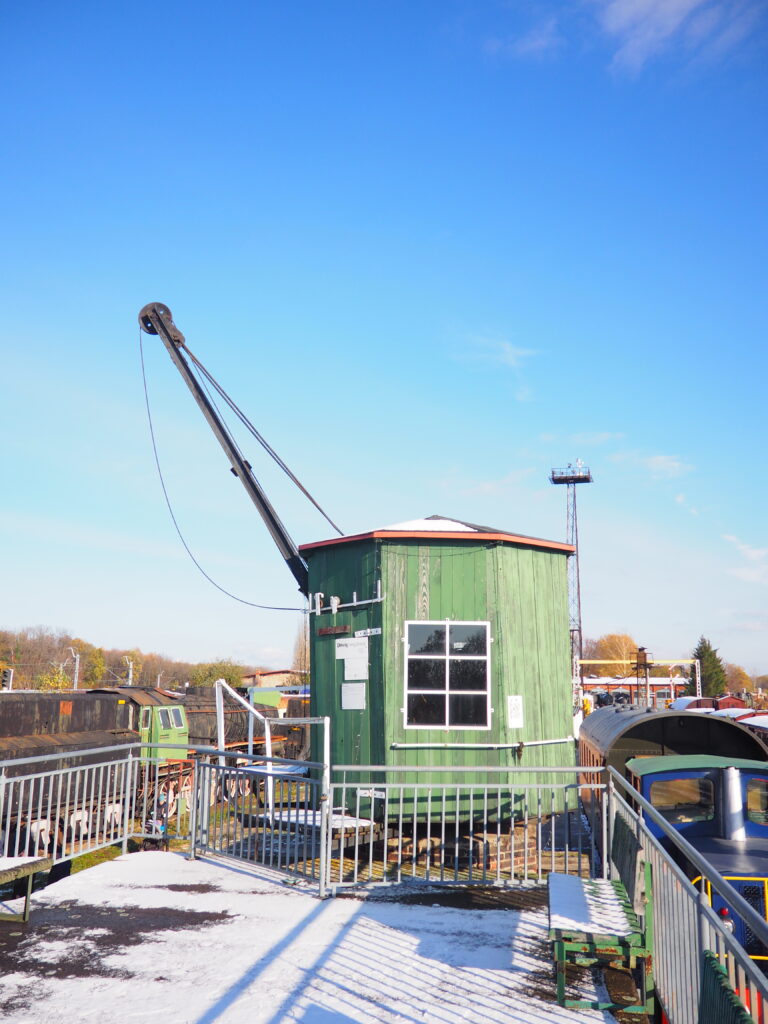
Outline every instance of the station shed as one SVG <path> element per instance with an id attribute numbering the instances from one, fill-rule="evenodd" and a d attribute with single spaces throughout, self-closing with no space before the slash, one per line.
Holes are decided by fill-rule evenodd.
<path id="1" fill-rule="evenodd" d="M 303 545 L 300 550 L 308 565 L 310 589 L 311 715 L 331 717 L 331 759 L 333 764 L 414 767 L 573 766 L 574 758 L 567 568 L 572 546 L 437 516 L 431 516 L 351 536 Z M 313 758 L 320 754 L 314 741 Z"/>

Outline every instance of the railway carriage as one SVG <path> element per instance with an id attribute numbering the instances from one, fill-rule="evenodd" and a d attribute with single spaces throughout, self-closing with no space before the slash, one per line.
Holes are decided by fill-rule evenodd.
<path id="1" fill-rule="evenodd" d="M 709 755 L 686 755 L 630 759 L 625 768 L 632 784 L 659 812 L 764 919 L 768 920 L 768 762 Z M 706 894 L 714 910 L 732 926 L 737 939 L 749 955 L 768 970 L 768 951 L 722 897 L 705 882 Z M 647 825 L 695 884 L 702 882 L 697 869 L 683 858 L 657 825 L 648 820 Z"/>

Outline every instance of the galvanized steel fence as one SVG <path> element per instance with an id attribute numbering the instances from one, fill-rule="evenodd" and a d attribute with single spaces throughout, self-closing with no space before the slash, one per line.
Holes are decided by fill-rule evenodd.
<path id="1" fill-rule="evenodd" d="M 759 940 L 768 945 L 767 923 L 616 771 L 591 768 L 451 768 L 451 782 L 445 782 L 446 768 L 330 765 L 327 721 L 315 720 L 322 731 L 324 761 L 300 762 L 205 749 L 175 761 L 140 757 L 147 744 L 132 744 L 0 763 L 0 857 L 49 856 L 57 863 L 119 842 L 126 851 L 130 839 L 162 844 L 171 837 L 188 840 L 191 857 L 207 853 L 247 860 L 315 882 L 321 896 L 355 885 L 388 885 L 410 880 L 436 885 L 499 885 L 541 880 L 551 871 L 604 877 L 614 816 L 621 815 L 635 831 L 652 866 L 656 949 L 653 976 L 670 1024 L 699 1024 L 704 953 L 711 950 L 755 1022 L 768 1024 L 768 980 L 709 906 L 708 892 L 717 891 Z M 699 871 L 703 881 L 697 889 L 645 824 L 648 818 L 663 831 L 668 844 Z"/>
<path id="2" fill-rule="evenodd" d="M 129 839 L 163 842 L 170 836 L 186 837 L 187 806 L 193 774 L 193 763 L 187 760 L 171 761 L 141 756 L 147 745 L 131 744 L 0 762 L 0 857 L 51 857 L 55 864 L 120 842 L 127 851 Z"/>
<path id="3" fill-rule="evenodd" d="M 196 798 L 192 808 L 190 856 L 210 854 L 237 858 L 317 881 L 320 895 L 324 895 L 326 871 L 323 856 L 328 819 L 323 793 L 327 788 L 327 773 L 321 763 L 304 762 L 300 765 L 301 773 L 297 772 L 297 763 L 279 758 L 247 758 L 240 755 L 218 758 L 225 763 L 197 762 Z"/>
<path id="4" fill-rule="evenodd" d="M 387 885 L 415 879 L 425 884 L 493 885 L 523 880 L 541 881 L 551 870 L 589 876 L 602 871 L 597 847 L 605 830 L 605 818 L 597 797 L 603 789 L 602 769 L 483 767 L 451 767 L 452 782 L 443 781 L 448 771 L 443 767 L 333 766 L 334 781 L 329 790 L 332 820 L 327 831 L 328 888 L 332 891 L 361 884 Z M 581 801 L 587 791 L 592 799 Z"/>

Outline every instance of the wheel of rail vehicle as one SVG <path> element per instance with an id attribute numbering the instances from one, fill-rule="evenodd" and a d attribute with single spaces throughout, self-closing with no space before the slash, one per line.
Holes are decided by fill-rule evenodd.
<path id="1" fill-rule="evenodd" d="M 159 816 L 168 821 L 173 815 L 177 805 L 178 799 L 178 784 L 175 780 L 167 779 L 160 784 L 157 801 Z"/>

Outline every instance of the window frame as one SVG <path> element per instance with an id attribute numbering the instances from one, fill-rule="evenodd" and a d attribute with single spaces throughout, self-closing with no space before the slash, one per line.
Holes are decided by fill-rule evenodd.
<path id="1" fill-rule="evenodd" d="M 403 664 L 403 728 L 408 731 L 477 731 L 488 732 L 492 727 L 493 708 L 491 701 L 492 675 L 492 663 L 491 654 L 493 639 L 491 635 L 491 625 L 489 620 L 417 619 L 404 621 L 404 634 L 402 639 L 404 655 Z M 408 723 L 408 697 L 413 694 L 440 695 L 445 699 L 445 724 L 430 724 Z M 486 639 L 486 654 L 481 656 L 469 655 L 451 655 L 448 649 L 451 628 L 455 626 L 484 626 Z M 478 696 L 485 692 L 486 725 L 470 724 L 466 725 L 452 724 L 448 721 L 450 713 L 449 696 Z M 453 660 L 464 662 L 471 660 L 486 663 L 486 677 L 484 690 L 450 690 L 449 669 Z M 409 653 L 409 626 L 440 626 L 446 628 L 446 649 L 444 655 Z M 412 660 L 439 660 L 441 657 L 445 662 L 444 688 L 408 688 L 408 667 Z"/>

